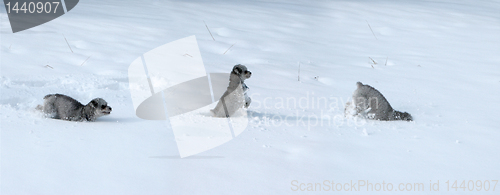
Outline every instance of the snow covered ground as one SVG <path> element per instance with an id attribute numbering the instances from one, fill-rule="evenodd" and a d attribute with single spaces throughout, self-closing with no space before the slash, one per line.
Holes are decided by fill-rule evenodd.
<path id="1" fill-rule="evenodd" d="M 498 120 L 500 85 L 500 5 L 499 1 L 445 0 L 411 1 L 242 1 L 104 1 L 89 0 L 80 2 L 72 11 L 52 21 L 34 28 L 13 34 L 5 10 L 0 8 L 1 46 L 0 109 L 1 131 L 1 194 L 267 194 L 316 193 L 330 189 L 332 182 L 343 184 L 342 190 L 358 190 L 355 194 L 391 193 L 456 194 L 464 193 L 497 194 L 500 187 L 494 180 L 500 180 L 500 127 Z M 243 133 L 230 142 L 195 156 L 180 159 L 172 130 L 167 122 L 143 120 L 135 116 L 129 89 L 127 70 L 134 59 L 154 48 L 191 35 L 196 36 L 207 72 L 229 72 L 234 64 L 245 64 L 254 75 L 246 81 L 253 101 L 249 109 L 249 125 Z M 370 85 L 381 91 L 395 109 L 411 113 L 415 122 L 385 122 L 343 118 L 344 105 L 355 89 L 357 80 Z M 113 109 L 111 115 L 100 118 L 94 123 L 70 122 L 43 118 L 34 108 L 48 93 L 64 93 L 84 103 L 96 97 L 105 98 Z M 372 189 L 358 185 L 364 183 L 375 185 Z M 215 40 L 209 35 L 205 21 Z M 440 188 L 436 191 L 436 181 Z"/>

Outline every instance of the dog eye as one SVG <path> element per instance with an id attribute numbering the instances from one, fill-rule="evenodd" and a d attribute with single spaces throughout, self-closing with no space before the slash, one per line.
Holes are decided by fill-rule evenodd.
<path id="1" fill-rule="evenodd" d="M 102 105 L 101 108 L 104 109 L 107 107 L 104 105 Z"/>

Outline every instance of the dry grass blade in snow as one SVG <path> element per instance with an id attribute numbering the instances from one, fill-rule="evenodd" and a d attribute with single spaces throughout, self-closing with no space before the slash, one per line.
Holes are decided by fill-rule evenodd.
<path id="1" fill-rule="evenodd" d="M 90 56 L 79 66 L 81 66 L 92 56 Z"/>
<path id="2" fill-rule="evenodd" d="M 204 22 L 206 21 L 203 21 L 207 29 L 214 41 L 215 41 L 215 40 L 213 36 L 206 23 Z"/>
<path id="3" fill-rule="evenodd" d="M 232 45 L 222 54 L 226 54 L 226 52 L 230 50 L 236 43 Z"/>
<path id="4" fill-rule="evenodd" d="M 298 80 L 300 83 L 300 62 L 298 62 Z"/>
<path id="5" fill-rule="evenodd" d="M 366 21 L 372 33 L 376 39 L 377 41 L 378 39 L 372 29 L 369 23 L 367 22 L 369 21 L 364 20 Z"/>
<path id="6" fill-rule="evenodd" d="M 68 46 L 72 53 L 74 53 L 71 48 L 65 36 L 64 37 L 64 33 L 63 36 Z"/>

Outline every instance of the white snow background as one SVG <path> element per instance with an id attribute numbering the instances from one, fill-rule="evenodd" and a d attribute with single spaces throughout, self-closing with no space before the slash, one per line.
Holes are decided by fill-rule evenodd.
<path id="1" fill-rule="evenodd" d="M 493 180 L 500 180 L 500 126 L 498 122 L 500 105 L 500 2 L 492 0 L 466 0 L 390 1 L 386 0 L 278 1 L 107 1 L 81 0 L 74 9 L 53 21 L 18 33 L 12 33 L 5 9 L 1 8 L 1 79 L 0 117 L 1 123 L 1 194 L 290 194 L 295 192 L 293 183 L 322 183 L 326 180 L 341 183 L 362 180 L 374 183 L 392 183 L 396 194 L 415 193 L 398 190 L 398 183 L 425 183 L 423 194 L 466 194 L 470 192 L 461 188 L 447 190 L 445 182 L 489 180 L 492 186 L 490 190 L 472 191 L 481 194 L 496 194 L 500 189 L 500 183 L 493 192 Z M 181 159 L 178 154 L 174 137 L 167 121 L 147 121 L 136 117 L 130 96 L 127 73 L 130 63 L 142 54 L 159 46 L 192 35 L 196 35 L 207 72 L 229 72 L 234 64 L 245 64 L 253 74 L 247 81 L 253 101 L 247 112 L 252 116 L 248 127 L 242 134 L 226 144 L 197 155 Z M 330 117 L 343 115 L 344 104 L 355 89 L 357 80 L 380 90 L 395 109 L 412 113 L 414 122 L 393 121 L 389 122 L 339 118 L 333 123 L 328 124 Z M 44 118 L 33 109 L 49 93 L 64 93 L 85 104 L 95 97 L 104 98 L 113 109 L 111 115 L 100 118 L 95 122 L 71 122 Z M 280 101 L 288 99 L 313 101 L 328 97 L 329 106 L 280 105 Z M 385 194 L 389 191 L 371 191 L 361 188 L 356 194 Z M 439 192 L 430 191 L 429 184 L 437 181 L 441 183 Z M 205 22 L 216 40 L 209 35 Z M 300 83 L 297 77 L 300 63 Z"/>

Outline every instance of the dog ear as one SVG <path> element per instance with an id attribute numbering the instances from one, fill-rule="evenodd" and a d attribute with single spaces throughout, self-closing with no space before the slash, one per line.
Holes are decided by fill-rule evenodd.
<path id="1" fill-rule="evenodd" d="M 239 67 L 235 66 L 233 69 L 233 72 L 238 75 L 239 75 L 244 71 Z"/>
<path id="2" fill-rule="evenodd" d="M 96 108 L 98 105 L 98 101 L 95 99 L 91 101 L 90 104 L 93 108 Z"/>

